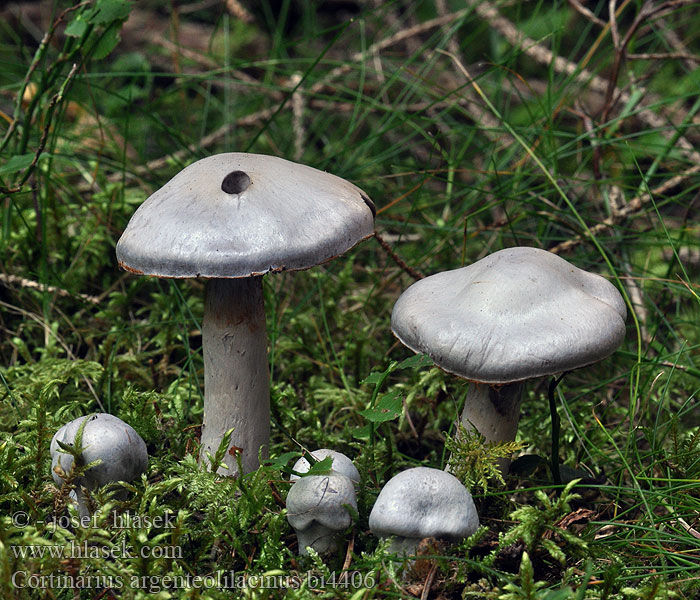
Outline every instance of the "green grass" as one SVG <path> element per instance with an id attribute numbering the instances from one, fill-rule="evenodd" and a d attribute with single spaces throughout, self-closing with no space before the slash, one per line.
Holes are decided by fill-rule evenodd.
<path id="1" fill-rule="evenodd" d="M 179 14 L 163 3 L 96 0 L 63 14 L 69 2 L 49 3 L 20 19 L 7 7 L 0 22 L 0 597 L 5 598 L 331 598 L 410 598 L 438 598 L 563 599 L 696 598 L 700 587 L 700 363 L 700 254 L 697 84 L 700 22 L 696 4 L 679 2 L 636 23 L 644 2 L 618 2 L 617 31 L 628 43 L 610 102 L 606 95 L 617 54 L 605 0 L 583 3 L 608 25 L 593 23 L 564 1 L 493 4 L 475 2 L 255 2 L 245 22 L 222 7 L 179 3 Z M 373 239 L 323 267 L 265 277 L 272 397 L 273 463 L 236 481 L 199 470 L 196 447 L 202 418 L 202 282 L 160 280 L 119 272 L 113 248 L 136 206 L 188 163 L 225 150 L 275 154 L 335 173 L 361 186 L 377 204 L 376 229 L 409 268 L 427 275 L 469 263 L 514 244 L 552 249 L 577 266 L 610 278 L 628 302 L 627 336 L 621 349 L 601 363 L 569 373 L 557 389 L 565 479 L 584 478 L 570 493 L 554 487 L 547 464 L 551 432 L 546 380 L 529 386 L 520 425 L 521 467 L 505 481 L 472 488 L 484 528 L 460 544 L 431 546 L 412 576 L 403 576 L 368 530 L 368 513 L 383 483 L 401 469 L 418 464 L 443 468 L 445 442 L 465 395 L 467 383 L 420 362 L 395 367 L 411 355 L 390 333 L 391 306 L 414 278 Z M 98 492 L 104 521 L 87 528 L 53 526 L 53 519 L 66 519 L 66 495 L 52 483 L 48 446 L 55 429 L 72 419 L 98 410 L 117 414 L 141 433 L 151 454 L 148 475 L 132 484 L 126 503 Z M 364 478 L 350 545 L 330 559 L 300 557 L 284 511 L 290 455 L 302 447 L 339 449 L 353 458 Z M 111 550 L 106 557 L 21 556 L 21 549 L 85 544 Z M 393 418 L 372 428 L 361 412 L 384 394 L 403 401 Z M 173 519 L 165 527 L 144 523 L 118 529 L 111 518 L 124 513 Z M 249 586 L 232 592 L 200 578 L 220 573 Z M 373 373 L 384 373 L 380 389 L 364 381 Z M 634 55 L 681 53 L 680 57 L 640 58 Z M 265 573 L 273 589 L 252 585 Z"/>

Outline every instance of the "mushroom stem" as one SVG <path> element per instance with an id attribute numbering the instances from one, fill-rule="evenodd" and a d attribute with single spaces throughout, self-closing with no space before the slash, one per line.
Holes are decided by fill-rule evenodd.
<path id="1" fill-rule="evenodd" d="M 474 382 L 470 382 L 460 423 L 468 431 L 475 430 L 484 436 L 486 442 L 493 442 L 500 443 L 514 440 L 517 432 L 524 381 L 498 385 L 492 385 Z M 510 459 L 500 459 L 498 464 L 502 474 L 507 473 L 510 465 Z M 447 471 L 451 470 L 448 463 Z"/>
<path id="2" fill-rule="evenodd" d="M 394 554 L 401 556 L 417 556 L 418 548 L 422 538 L 414 537 L 392 536 L 391 542 L 387 548 L 387 553 Z"/>
<path id="3" fill-rule="evenodd" d="M 320 554 L 330 554 L 335 553 L 343 540 L 344 536 L 344 532 L 333 529 L 319 522 L 314 522 L 306 529 L 297 531 L 298 547 L 298 551 L 299 555 L 304 556 L 308 555 L 308 546 Z"/>
<path id="4" fill-rule="evenodd" d="M 233 429 L 229 451 L 224 455 L 223 462 L 229 469 L 219 468 L 219 474 L 238 475 L 236 455 L 239 448 L 243 472 L 249 472 L 258 468 L 260 448 L 267 457 L 270 434 L 269 411 L 269 370 L 267 352 L 267 339 L 261 276 L 236 279 L 210 279 L 206 285 L 205 304 L 202 328 L 204 364 L 204 421 L 202 430 L 200 463 L 208 463 L 206 451 L 214 455 L 227 431 Z"/>

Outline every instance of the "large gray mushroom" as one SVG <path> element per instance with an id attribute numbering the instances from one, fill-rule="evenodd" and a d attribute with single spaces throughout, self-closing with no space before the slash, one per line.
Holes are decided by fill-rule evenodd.
<path id="1" fill-rule="evenodd" d="M 205 386 L 201 460 L 216 452 L 226 431 L 233 429 L 229 451 L 225 454 L 220 473 L 234 475 L 238 472 L 235 453 L 239 452 L 244 473 L 257 468 L 259 453 L 266 457 L 269 444 L 269 376 L 262 278 L 265 273 L 309 268 L 333 259 L 374 233 L 374 205 L 361 189 L 334 175 L 275 157 L 242 153 L 225 153 L 206 158 L 189 165 L 143 203 L 134 214 L 115 248 L 120 266 L 137 274 L 176 278 L 207 277 L 204 315 L 202 324 Z"/>
<path id="2" fill-rule="evenodd" d="M 322 461 L 328 457 L 332 458 L 331 467 L 332 471 L 348 477 L 353 483 L 357 490 L 361 478 L 357 469 L 351 459 L 342 453 L 331 449 L 323 449 L 315 450 L 311 452 L 312 457 L 317 461 Z M 294 465 L 292 470 L 299 473 L 306 473 L 310 470 L 311 466 L 309 462 L 305 457 L 301 457 Z M 299 479 L 299 475 L 293 474 L 290 477 L 290 481 L 295 481 Z"/>
<path id="3" fill-rule="evenodd" d="M 147 470 L 148 462 L 148 455 L 145 442 L 132 427 L 117 417 L 106 413 L 97 413 L 87 416 L 78 418 L 64 425 L 54 434 L 50 446 L 52 462 L 52 476 L 57 485 L 63 485 L 63 478 L 59 475 L 57 466 L 66 473 L 71 471 L 74 459 L 71 454 L 62 450 L 58 442 L 71 446 L 75 446 L 76 436 L 81 425 L 85 421 L 81 442 L 82 452 L 80 456 L 83 466 L 98 461 L 99 463 L 86 470 L 84 474 L 76 479 L 75 497 L 81 518 L 89 514 L 81 487 L 92 490 L 98 487 L 123 481 L 128 482 L 138 477 Z"/>
<path id="4" fill-rule="evenodd" d="M 456 543 L 474 533 L 479 526 L 478 514 L 470 493 L 456 477 L 442 470 L 426 467 L 414 467 L 401 472 L 390 479 L 382 489 L 373 507 L 369 517 L 369 528 L 376 536 L 393 538 L 388 551 L 399 554 L 415 555 L 418 544 L 424 538 L 431 537 Z"/>
<path id="5" fill-rule="evenodd" d="M 326 475 L 310 475 L 300 478 L 291 486 L 286 502 L 288 521 L 297 533 L 299 554 L 304 555 L 308 554 L 307 546 L 321 554 L 329 554 L 337 550 L 342 534 L 352 523 L 352 517 L 347 507 L 357 510 L 357 505 L 354 484 L 349 478 L 334 471 Z"/>
<path id="6" fill-rule="evenodd" d="M 601 276 L 581 270 L 556 255 L 536 248 L 515 247 L 496 252 L 466 267 L 436 274 L 415 283 L 404 292 L 395 304 L 392 315 L 392 330 L 401 342 L 415 352 L 429 354 L 436 364 L 444 370 L 471 381 L 460 422 L 466 429 L 475 428 L 489 441 L 501 442 L 515 439 L 519 418 L 524 380 L 560 373 L 588 365 L 607 357 L 622 343 L 625 333 L 626 305 L 618 290 Z"/>

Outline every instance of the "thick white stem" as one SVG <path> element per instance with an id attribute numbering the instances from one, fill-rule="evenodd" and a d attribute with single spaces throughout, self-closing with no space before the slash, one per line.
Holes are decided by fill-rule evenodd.
<path id="1" fill-rule="evenodd" d="M 208 464 L 206 452 L 214 455 L 226 431 L 233 429 L 230 447 L 222 459 L 228 470 L 219 467 L 219 473 L 234 476 L 239 473 L 235 454 L 240 450 L 243 472 L 255 470 L 259 465 L 259 453 L 262 447 L 262 456 L 268 456 L 270 431 L 269 386 L 269 372 L 267 352 L 267 339 L 261 276 L 237 279 L 212 279 L 207 282 L 202 330 L 203 336 L 204 376 L 205 391 L 202 436 L 201 462 Z"/>
<path id="2" fill-rule="evenodd" d="M 475 429 L 484 437 L 486 442 L 501 442 L 514 441 L 519 421 L 524 382 L 518 382 L 496 386 L 470 382 L 460 422 L 467 432 Z M 507 474 L 510 464 L 510 459 L 500 459 L 499 464 L 501 472 Z M 447 471 L 451 470 L 448 463 Z"/>

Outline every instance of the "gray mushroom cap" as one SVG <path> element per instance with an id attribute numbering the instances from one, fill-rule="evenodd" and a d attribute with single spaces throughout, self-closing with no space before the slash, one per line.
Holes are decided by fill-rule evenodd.
<path id="1" fill-rule="evenodd" d="M 583 271 L 550 252 L 534 248 L 516 247 L 496 252 L 466 267 L 433 275 L 413 284 L 398 299 L 392 312 L 392 330 L 399 340 L 413 351 L 429 354 L 438 366 L 451 373 L 480 383 L 506 383 L 557 373 L 591 364 L 611 354 L 621 343 L 625 334 L 626 307 L 618 290 L 601 276 Z"/>
<path id="2" fill-rule="evenodd" d="M 349 505 L 355 509 L 357 508 L 354 486 L 349 478 L 336 473 L 330 473 L 325 475 L 312 475 L 300 478 L 291 487 L 287 497 L 286 504 L 288 513 L 287 517 L 290 525 L 296 529 L 305 529 L 314 521 L 335 530 L 343 530 L 351 524 L 351 517 L 344 505 Z"/>
<path id="3" fill-rule="evenodd" d="M 73 456 L 60 450 L 58 441 L 73 446 L 75 438 L 82 421 L 89 419 L 83 430 L 82 445 L 83 449 L 82 456 L 85 465 L 100 459 L 101 463 L 87 470 L 78 483 L 89 489 L 120 481 L 131 481 L 147 470 L 148 456 L 145 442 L 131 426 L 115 416 L 103 412 L 85 417 L 80 417 L 61 427 L 53 437 L 50 446 L 50 452 L 52 457 L 52 475 L 57 484 L 62 484 L 62 479 L 53 469 L 58 463 L 65 472 L 70 471 L 73 461 Z"/>
<path id="4" fill-rule="evenodd" d="M 380 492 L 369 516 L 369 527 L 373 534 L 384 537 L 393 536 L 418 539 L 430 537 L 456 542 L 474 533 L 479 526 L 478 514 L 470 493 L 456 477 L 442 470 L 426 467 L 414 467 L 401 472 L 389 480 Z"/>
<path id="5" fill-rule="evenodd" d="M 356 487 L 360 482 L 360 474 L 351 459 L 342 453 L 331 449 L 321 449 L 310 452 L 316 460 L 320 461 L 328 457 L 332 457 L 332 471 L 348 477 Z M 302 457 L 293 465 L 293 470 L 300 473 L 307 473 L 311 467 L 309 462 L 306 458 Z M 301 478 L 293 473 L 290 477 L 290 481 L 295 481 Z"/>
<path id="6" fill-rule="evenodd" d="M 224 153 L 202 159 L 188 166 L 152 195 L 136 210 L 117 245 L 116 252 L 121 267 L 136 273 L 165 277 L 237 278 L 263 274 L 269 271 L 305 269 L 325 262 L 347 251 L 360 241 L 372 235 L 374 228 L 374 205 L 362 190 L 337 176 L 303 165 L 272 156 L 243 153 Z"/>
<path id="7" fill-rule="evenodd" d="M 332 472 L 326 475 L 311 475 L 299 478 L 291 487 L 286 500 L 287 520 L 297 533 L 300 554 L 307 554 L 306 548 L 311 547 L 319 553 L 333 552 L 337 546 L 339 537 L 352 523 L 352 518 L 347 506 L 357 511 L 356 495 L 353 482 L 348 478 L 338 473 Z"/>

